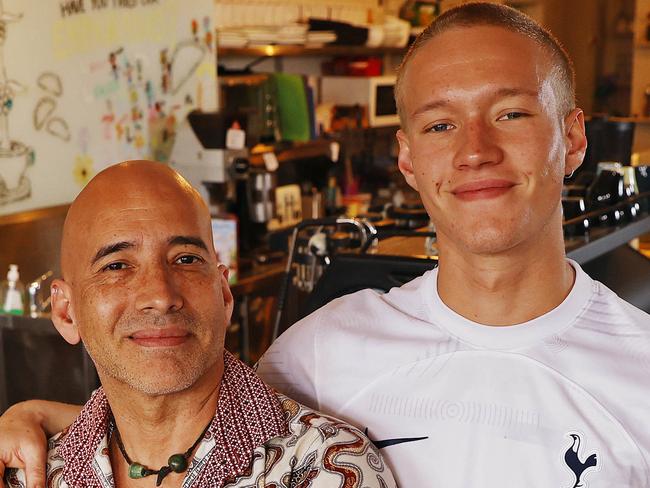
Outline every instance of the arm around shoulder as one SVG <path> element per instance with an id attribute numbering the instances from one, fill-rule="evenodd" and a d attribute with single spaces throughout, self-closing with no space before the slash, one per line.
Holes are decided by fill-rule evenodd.
<path id="1" fill-rule="evenodd" d="M 18 403 L 9 408 L 0 418 L 0 439 L 5 436 L 4 429 L 13 425 L 29 429 L 35 429 L 40 428 L 47 437 L 49 437 L 61 431 L 70 425 L 80 413 L 82 406 L 43 400 L 29 400 Z"/>
<path id="2" fill-rule="evenodd" d="M 28 487 L 37 486 L 44 486 L 46 458 L 47 454 L 47 437 L 63 429 L 72 423 L 80 411 L 80 406 L 40 400 L 32 400 L 12 405 L 0 418 L 0 480 L 6 468 L 17 468 L 25 470 Z"/>

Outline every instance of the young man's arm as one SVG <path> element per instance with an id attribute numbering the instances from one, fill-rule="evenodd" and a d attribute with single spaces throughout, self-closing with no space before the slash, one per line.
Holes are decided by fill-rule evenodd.
<path id="1" fill-rule="evenodd" d="M 32 400 L 12 405 L 0 418 L 0 488 L 4 488 L 3 477 L 6 468 L 24 468 L 27 481 L 27 488 L 45 487 L 45 471 L 47 451 L 47 437 L 59 432 L 72 423 L 81 410 L 80 406 L 40 400 Z"/>

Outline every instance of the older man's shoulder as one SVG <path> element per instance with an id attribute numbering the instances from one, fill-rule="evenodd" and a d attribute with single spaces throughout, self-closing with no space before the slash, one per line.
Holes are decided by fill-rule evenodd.
<path id="1" fill-rule="evenodd" d="M 46 481 L 45 486 L 49 488 L 68 488 L 68 484 L 64 481 L 62 476 L 64 464 L 64 459 L 60 456 L 59 449 L 65 439 L 69 429 L 67 428 L 53 436 L 48 441 L 48 447 L 46 473 Z M 25 472 L 21 469 L 8 469 L 5 477 L 7 488 L 26 488 L 26 483 Z"/>
<path id="2" fill-rule="evenodd" d="M 268 480 L 273 478 L 272 470 L 287 473 L 287 467 L 294 477 L 300 476 L 311 482 L 310 486 L 319 487 L 349 487 L 353 488 L 368 487 L 387 488 L 396 486 L 392 474 L 376 448 L 363 432 L 343 421 L 313 410 L 281 394 L 277 394 L 288 423 L 288 435 L 284 437 L 277 437 L 266 444 Z M 269 465 L 269 455 L 277 460 Z M 285 466 L 287 461 L 292 466 Z"/>

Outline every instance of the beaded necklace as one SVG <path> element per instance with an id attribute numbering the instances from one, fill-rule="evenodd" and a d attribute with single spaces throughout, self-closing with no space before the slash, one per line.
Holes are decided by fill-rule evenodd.
<path id="1" fill-rule="evenodd" d="M 191 447 L 183 453 L 172 454 L 168 460 L 168 464 L 157 470 L 152 470 L 137 462 L 133 462 L 127 453 L 123 444 L 117 425 L 113 420 L 115 439 L 118 447 L 125 460 L 129 466 L 129 470 L 128 474 L 131 479 L 139 479 L 153 475 L 157 475 L 156 484 L 157 487 L 161 485 L 165 477 L 172 472 L 179 473 L 185 472 L 188 467 L 188 460 L 206 433 L 212 421 L 208 423 Z"/>

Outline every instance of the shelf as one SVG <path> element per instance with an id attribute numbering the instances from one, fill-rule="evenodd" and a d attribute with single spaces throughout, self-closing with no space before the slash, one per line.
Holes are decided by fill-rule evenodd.
<path id="1" fill-rule="evenodd" d="M 398 55 L 406 53 L 406 48 L 396 47 L 379 47 L 375 48 L 363 46 L 343 46 L 339 45 L 333 46 L 311 47 L 299 45 L 259 45 L 239 48 L 223 47 L 218 49 L 218 58 L 247 57 L 288 57 L 311 56 L 365 56 L 372 55 L 381 56 L 387 54 L 394 54 Z"/>
<path id="2" fill-rule="evenodd" d="M 650 232 L 650 215 L 647 215 L 634 222 L 614 228 L 595 228 L 596 231 L 602 230 L 604 235 L 601 235 L 595 236 L 588 242 L 582 242 L 579 246 L 569 250 L 570 246 L 567 244 L 567 256 L 580 264 L 585 263 L 618 247 L 645 233 Z"/>
<path id="3" fill-rule="evenodd" d="M 630 120 L 634 122 L 638 125 L 650 125 L 650 117 L 632 117 Z"/>
<path id="4" fill-rule="evenodd" d="M 271 146 L 261 146 L 259 149 L 253 148 L 256 152 L 249 157 L 250 162 L 252 166 L 264 166 L 263 154 L 267 152 L 274 152 L 277 158 L 280 163 L 293 160 L 313 158 L 321 156 L 330 157 L 331 153 L 331 144 L 336 141 L 325 139 L 318 139 L 313 141 L 288 143 L 286 145 L 282 143 Z"/>
<path id="5" fill-rule="evenodd" d="M 650 125 L 650 117 L 640 116 L 614 117 L 616 116 L 607 116 L 604 118 L 608 121 L 617 122 L 632 122 L 638 125 Z M 597 117 L 592 116 L 587 118 L 592 120 Z"/>
<path id="6" fill-rule="evenodd" d="M 589 239 L 575 238 L 565 240 L 565 247 L 567 256 L 582 265 L 623 245 L 643 234 L 650 232 L 650 215 L 646 214 L 634 222 L 623 224 L 617 227 L 595 227 L 590 230 Z M 390 237 L 379 242 L 378 254 L 386 256 L 395 256 L 421 258 L 424 253 L 425 245 L 425 237 Z"/>
<path id="7" fill-rule="evenodd" d="M 252 270 L 234 284 L 230 285 L 231 291 L 234 297 L 238 299 L 246 295 L 251 295 L 268 286 L 278 286 L 281 275 L 284 273 L 286 265 L 285 260 L 277 263 L 257 267 Z"/>

